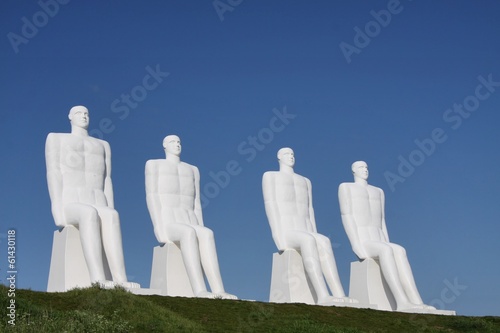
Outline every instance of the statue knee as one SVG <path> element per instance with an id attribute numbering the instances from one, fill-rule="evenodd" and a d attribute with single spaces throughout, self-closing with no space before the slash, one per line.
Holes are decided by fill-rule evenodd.
<path id="1" fill-rule="evenodd" d="M 203 238 L 211 240 L 214 240 L 214 234 L 212 230 L 207 228 L 204 228 L 201 232 Z"/>
<path id="2" fill-rule="evenodd" d="M 310 249 L 317 248 L 317 245 L 316 240 L 313 236 L 309 235 L 306 236 L 305 235 L 301 242 L 301 250 L 306 249 Z"/>
<path id="3" fill-rule="evenodd" d="M 97 210 L 93 208 L 90 207 L 85 209 L 81 212 L 81 219 L 80 223 L 89 224 L 87 223 L 94 224 L 99 222 L 99 216 Z"/>
<path id="4" fill-rule="evenodd" d="M 394 247 L 394 251 L 395 255 L 396 255 L 402 258 L 406 258 L 407 255 L 406 252 L 405 248 L 402 247 L 398 245 Z"/>
<path id="5" fill-rule="evenodd" d="M 324 248 L 332 248 L 331 242 L 329 238 L 323 235 L 317 235 L 319 241 L 320 241 Z"/>
<path id="6" fill-rule="evenodd" d="M 100 212 L 101 220 L 105 220 L 106 222 L 119 225 L 120 220 L 119 219 L 119 215 L 117 211 L 113 209 L 109 208 L 104 208 L 106 209 L 100 209 L 99 214 Z"/>
<path id="7" fill-rule="evenodd" d="M 392 248 L 393 247 L 388 246 L 384 246 L 380 251 L 380 257 L 387 258 L 393 258 L 394 256 L 394 252 Z"/>
<path id="8" fill-rule="evenodd" d="M 183 235 L 181 239 L 181 243 L 183 242 L 192 243 L 197 241 L 197 237 L 196 232 L 193 228 L 187 228 L 187 229 L 183 231 Z"/>

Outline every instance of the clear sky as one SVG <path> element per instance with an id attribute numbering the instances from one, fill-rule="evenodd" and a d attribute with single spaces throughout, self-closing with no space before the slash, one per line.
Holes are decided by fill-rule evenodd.
<path id="1" fill-rule="evenodd" d="M 1 53 L 0 146 L 3 155 L 0 174 L 1 278 L 5 284 L 8 229 L 17 229 L 18 288 L 46 290 L 54 227 L 46 181 L 44 146 L 48 132 L 69 132 L 68 110 L 75 105 L 86 105 L 90 109 L 92 134 L 111 143 L 115 205 L 121 217 L 124 252 L 129 279 L 149 287 L 153 247 L 157 244 L 145 200 L 144 165 L 148 159 L 163 158 L 162 139 L 168 134 L 179 134 L 183 145 L 182 161 L 198 166 L 201 173 L 205 225 L 214 230 L 223 280 L 227 290 L 243 299 L 268 301 L 274 245 L 264 210 L 261 185 L 262 173 L 277 169 L 276 151 L 289 145 L 296 153 L 295 171 L 311 179 L 318 232 L 331 238 L 343 287 L 349 289 L 350 262 L 356 260 L 341 223 L 337 194 L 338 184 L 352 180 L 350 164 L 359 159 L 369 163 L 371 184 L 382 188 L 386 195 L 386 217 L 390 239 L 406 248 L 423 301 L 466 315 L 500 315 L 500 175 L 499 171 L 500 71 L 500 3 L 492 0 L 478 1 L 262 1 L 230 0 L 213 1 L 3 1 L 1 5 Z M 227 182 L 214 180 L 230 163 L 239 166 Z"/>

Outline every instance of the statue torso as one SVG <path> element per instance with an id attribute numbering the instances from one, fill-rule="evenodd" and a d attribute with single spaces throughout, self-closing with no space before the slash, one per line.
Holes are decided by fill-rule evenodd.
<path id="1" fill-rule="evenodd" d="M 308 231 L 308 224 L 310 224 L 310 220 L 309 211 L 310 201 L 307 182 L 306 178 L 297 174 L 288 174 L 281 172 L 271 172 L 272 177 L 274 178 L 275 194 L 275 198 L 273 198 L 276 204 L 282 230 L 295 230 Z"/>
<path id="2" fill-rule="evenodd" d="M 64 203 L 76 202 L 102 206 L 107 206 L 107 202 L 104 193 L 104 184 L 106 173 L 106 153 L 104 143 L 100 140 L 90 137 L 83 137 L 71 134 L 56 134 L 59 142 L 60 170 L 62 177 L 63 195 L 62 195 Z"/>
<path id="3" fill-rule="evenodd" d="M 195 181 L 196 181 L 194 167 L 184 162 L 175 163 L 165 160 L 156 160 L 155 162 L 158 172 L 158 193 L 161 206 L 162 221 L 166 223 L 177 223 L 198 224 L 197 219 L 194 212 L 196 196 Z"/>
<path id="4" fill-rule="evenodd" d="M 382 189 L 369 185 L 365 186 L 352 183 L 349 187 L 352 205 L 351 209 L 358 231 L 359 236 L 361 241 L 369 240 L 376 241 L 384 241 L 385 238 L 382 232 L 383 207 L 382 206 Z"/>

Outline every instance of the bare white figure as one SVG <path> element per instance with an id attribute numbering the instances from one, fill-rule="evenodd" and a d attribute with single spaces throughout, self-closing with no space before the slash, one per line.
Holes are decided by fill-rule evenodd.
<path id="1" fill-rule="evenodd" d="M 236 296 L 226 293 L 224 289 L 219 267 L 213 231 L 205 227 L 203 223 L 200 195 L 200 175 L 197 167 L 180 161 L 181 145 L 179 137 L 175 135 L 168 135 L 163 141 L 163 145 L 166 155 L 166 159 L 148 160 L 145 169 L 147 206 L 153 223 L 156 238 L 161 243 L 177 243 L 180 247 L 182 255 L 194 294 L 198 297 L 236 299 Z M 204 281 L 203 270 L 207 278 L 212 292 L 208 292 Z"/>
<path id="2" fill-rule="evenodd" d="M 382 189 L 369 185 L 367 181 L 369 173 L 367 164 L 362 161 L 352 163 L 352 172 L 354 176 L 354 183 L 342 183 L 339 187 L 339 199 L 342 222 L 351 244 L 353 251 L 360 260 L 371 258 L 379 260 L 383 276 L 387 282 L 396 301 L 398 311 L 416 309 L 424 309 L 431 310 L 436 308 L 424 304 L 417 289 L 409 262 L 407 258 L 405 249 L 399 245 L 390 242 L 386 226 L 384 209 L 385 203 L 384 193 Z"/>
<path id="3" fill-rule="evenodd" d="M 123 253 L 119 216 L 114 207 L 114 203 L 111 176 L 111 153 L 109 144 L 105 141 L 88 136 L 89 112 L 85 106 L 76 106 L 70 109 L 68 117 L 71 124 L 71 133 L 51 133 L 47 136 L 45 153 L 46 159 L 48 187 L 51 201 L 51 209 L 56 225 L 61 228 L 72 225 L 79 229 L 84 256 L 88 267 L 91 282 L 100 284 L 106 287 L 111 287 L 117 284 L 129 288 L 139 288 L 139 284 L 127 281 Z M 103 246 L 107 258 L 113 281 L 106 281 L 103 263 L 102 250 Z"/>
<path id="4" fill-rule="evenodd" d="M 294 151 L 290 148 L 283 148 L 278 151 L 279 171 L 264 172 L 262 185 L 266 212 L 271 229 L 273 238 L 279 251 L 290 249 L 299 251 L 303 259 L 305 269 L 318 298 L 318 304 L 327 305 L 343 302 L 354 303 L 358 301 L 346 297 L 339 278 L 331 243 L 328 237 L 317 233 L 314 212 L 312 202 L 312 190 L 310 180 L 294 172 L 293 168 L 295 163 Z M 333 295 L 329 295 L 325 279 Z"/>

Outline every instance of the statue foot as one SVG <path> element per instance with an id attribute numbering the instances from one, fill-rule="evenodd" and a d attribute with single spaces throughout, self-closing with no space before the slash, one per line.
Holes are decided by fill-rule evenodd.
<path id="1" fill-rule="evenodd" d="M 232 300 L 236 300 L 238 299 L 237 296 L 224 292 L 218 292 L 214 294 L 216 296 L 213 298 L 228 299 Z"/>
<path id="2" fill-rule="evenodd" d="M 92 283 L 97 283 L 101 288 L 106 289 L 113 289 L 116 285 L 117 284 L 113 281 L 107 280 L 98 280 Z"/>
<path id="3" fill-rule="evenodd" d="M 349 303 L 354 304 L 354 303 L 358 303 L 360 302 L 356 299 L 347 297 L 342 297 L 342 299 L 343 299 L 345 303 Z"/>
<path id="4" fill-rule="evenodd" d="M 116 284 L 123 287 L 127 289 L 136 289 L 140 288 L 140 284 L 139 283 L 131 282 L 120 282 L 116 283 Z"/>
<path id="5" fill-rule="evenodd" d="M 397 306 L 397 311 L 405 312 L 413 310 L 425 310 L 426 308 L 427 307 L 423 304 L 405 303 Z"/>
<path id="6" fill-rule="evenodd" d="M 203 291 L 196 294 L 195 297 L 202 298 L 209 298 L 213 299 L 217 297 L 217 295 L 213 293 L 207 291 Z"/>
<path id="7" fill-rule="evenodd" d="M 424 304 L 422 305 L 424 305 L 424 309 L 429 310 L 435 310 L 437 309 L 433 306 L 428 305 Z"/>
<path id="8" fill-rule="evenodd" d="M 345 299 L 343 298 L 339 298 L 331 296 L 329 296 L 319 299 L 317 304 L 319 305 L 326 306 L 330 306 L 335 305 L 339 303 L 345 303 Z"/>

